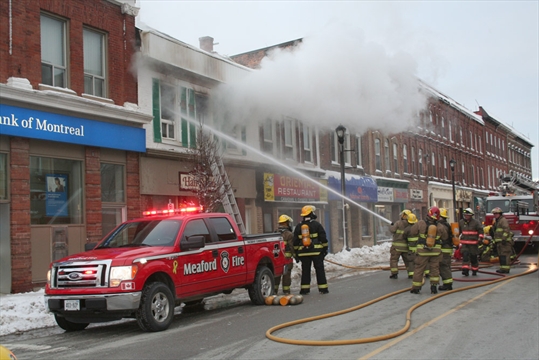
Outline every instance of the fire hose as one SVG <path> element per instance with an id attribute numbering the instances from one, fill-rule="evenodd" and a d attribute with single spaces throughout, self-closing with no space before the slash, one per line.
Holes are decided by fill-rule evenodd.
<path id="1" fill-rule="evenodd" d="M 411 290 L 407 288 L 390 293 L 356 306 L 338 311 L 311 317 L 296 320 L 288 322 L 272 327 L 266 331 L 266 337 L 273 341 L 295 345 L 322 346 L 330 346 L 345 345 L 362 344 L 388 340 L 399 336 L 407 332 L 411 326 L 412 313 L 418 308 L 430 302 L 445 296 L 459 292 L 491 285 L 493 284 L 533 273 L 537 271 L 537 264 L 530 264 L 528 269 L 522 273 L 511 275 L 505 275 L 497 279 L 493 279 L 481 284 L 477 284 L 455 289 L 451 291 L 440 293 L 429 298 L 419 302 L 408 309 L 406 317 L 405 325 L 398 331 L 382 335 L 363 338 L 340 340 L 312 340 L 292 339 L 275 336 L 273 333 L 279 330 L 300 324 L 328 318 L 352 312 L 366 307 L 386 299 Z M 338 264 L 349 268 L 368 270 L 386 270 L 386 267 L 380 267 L 364 268 L 348 266 Z M 327 260 L 326 261 L 336 264 L 338 263 Z M 538 256 L 538 264 L 539 262 L 539 254 Z"/>

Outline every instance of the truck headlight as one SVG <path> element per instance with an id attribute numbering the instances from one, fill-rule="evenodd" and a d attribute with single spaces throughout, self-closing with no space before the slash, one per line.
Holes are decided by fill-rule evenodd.
<path id="1" fill-rule="evenodd" d="M 46 280 L 47 284 L 49 287 L 50 289 L 51 285 L 51 270 L 49 270 L 47 271 Z"/>
<path id="2" fill-rule="evenodd" d="M 111 268 L 110 277 L 110 287 L 118 287 L 122 281 L 129 280 L 133 280 L 139 268 L 135 265 L 129 266 L 120 266 Z"/>

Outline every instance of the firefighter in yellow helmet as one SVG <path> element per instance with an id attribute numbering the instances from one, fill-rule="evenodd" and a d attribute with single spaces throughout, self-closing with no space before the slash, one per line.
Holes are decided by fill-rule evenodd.
<path id="1" fill-rule="evenodd" d="M 405 230 L 412 225 L 407 221 L 408 217 L 411 211 L 406 209 L 400 213 L 400 219 L 396 222 L 390 224 L 389 231 L 393 234 L 392 245 L 390 249 L 390 267 L 391 275 L 388 277 L 391 279 L 398 279 L 398 262 L 401 257 L 407 269 L 409 264 L 408 253 L 408 246 L 407 241 L 404 236 Z"/>
<path id="2" fill-rule="evenodd" d="M 479 268 L 478 257 L 479 252 L 478 247 L 479 241 L 483 239 L 483 229 L 479 221 L 473 219 L 474 213 L 470 207 L 463 210 L 463 218 L 459 222 L 460 237 L 461 251 L 463 257 L 462 264 L 462 274 L 465 276 L 469 276 L 469 271 L 471 267 L 473 277 L 476 275 Z"/>
<path id="3" fill-rule="evenodd" d="M 419 294 L 423 283 L 424 271 L 428 264 L 430 267 L 430 277 L 431 293 L 435 294 L 438 292 L 437 288 L 439 280 L 439 263 L 441 259 L 441 247 L 442 243 L 441 239 L 445 237 L 444 232 L 447 232 L 445 226 L 436 224 L 440 217 L 440 211 L 438 207 L 434 206 L 429 209 L 426 219 L 418 221 L 419 235 L 412 285 L 411 293 Z"/>
<path id="4" fill-rule="evenodd" d="M 510 273 L 510 267 L 512 251 L 513 235 L 510 229 L 508 221 L 503 215 L 503 211 L 498 206 L 492 210 L 492 214 L 494 215 L 495 221 L 492 226 L 491 230 L 493 233 L 493 240 L 496 245 L 497 253 L 499 258 L 500 268 L 495 272 L 502 273 Z"/>
<path id="5" fill-rule="evenodd" d="M 408 252 L 407 256 L 408 260 L 407 270 L 409 279 L 412 279 L 414 274 L 414 262 L 416 254 L 417 248 L 417 243 L 419 239 L 419 228 L 417 224 L 418 221 L 416 215 L 412 213 L 407 215 L 407 221 L 411 226 L 407 227 L 404 233 L 404 238 L 407 242 Z"/>
<path id="6" fill-rule="evenodd" d="M 324 258 L 327 254 L 328 250 L 328 242 L 325 230 L 321 224 L 315 220 L 317 217 L 315 213 L 316 208 L 311 205 L 306 205 L 301 209 L 301 214 L 303 221 L 295 227 L 294 234 L 294 249 L 301 262 L 302 273 L 301 278 L 301 287 L 300 294 L 304 295 L 310 293 L 311 274 L 311 264 L 313 264 L 315 269 L 318 287 L 320 294 L 327 294 L 329 293 L 324 266 Z"/>
<path id="7" fill-rule="evenodd" d="M 438 290 L 452 290 L 453 281 L 451 267 L 451 259 L 453 251 L 453 245 L 451 235 L 452 233 L 450 224 L 447 222 L 448 214 L 446 208 L 440 208 L 440 218 L 437 223 L 445 226 L 447 230 L 447 236 L 441 238 L 442 244 L 442 258 L 439 265 L 441 280 L 442 278 L 442 285 L 438 286 Z M 445 236 L 445 231 L 442 235 Z"/>
<path id="8" fill-rule="evenodd" d="M 294 255 L 294 249 L 293 242 L 294 238 L 291 225 L 293 221 L 292 218 L 284 214 L 279 217 L 278 222 L 278 228 L 276 232 L 282 233 L 281 234 L 285 243 L 285 257 L 290 261 L 286 266 L 286 270 L 283 275 L 275 277 L 275 295 L 279 294 L 278 293 L 279 286 L 281 282 L 281 278 L 282 276 L 282 288 L 283 294 L 287 295 L 290 294 L 291 278 L 291 273 L 293 268 L 293 264 L 292 259 Z"/>

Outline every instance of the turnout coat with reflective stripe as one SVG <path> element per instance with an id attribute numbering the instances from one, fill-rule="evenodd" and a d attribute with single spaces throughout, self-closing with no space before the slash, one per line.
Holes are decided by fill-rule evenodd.
<path id="1" fill-rule="evenodd" d="M 476 219 L 471 218 L 468 222 L 466 219 L 462 219 L 459 221 L 460 237 L 460 243 L 464 245 L 478 245 L 479 238 L 483 236 L 483 229 L 480 223 Z"/>
<path id="2" fill-rule="evenodd" d="M 392 244 L 398 252 L 408 252 L 408 246 L 407 241 L 405 237 L 405 230 L 409 227 L 411 227 L 407 220 L 402 219 L 391 225 L 389 229 L 393 236 L 393 242 Z"/>
<path id="3" fill-rule="evenodd" d="M 318 222 L 314 220 L 304 220 L 299 224 L 295 227 L 294 234 L 294 249 L 296 253 L 299 257 L 308 256 L 316 256 L 323 252 L 327 252 L 328 242 L 325 230 L 322 225 Z M 307 247 L 303 246 L 301 230 L 301 226 L 306 223 L 309 227 L 310 236 L 311 240 L 311 246 Z"/>

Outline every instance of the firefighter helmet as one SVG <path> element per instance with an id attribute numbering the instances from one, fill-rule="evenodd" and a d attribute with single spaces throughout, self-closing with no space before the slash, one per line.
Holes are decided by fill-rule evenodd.
<path id="1" fill-rule="evenodd" d="M 411 213 L 407 215 L 407 219 L 408 223 L 413 224 L 417 223 L 418 220 L 417 219 L 416 215 L 410 212 Z"/>
<path id="2" fill-rule="evenodd" d="M 291 218 L 287 215 L 284 214 L 280 216 L 278 220 L 278 223 L 282 223 L 289 222 L 291 223 L 293 221 L 292 218 Z"/>
<path id="3" fill-rule="evenodd" d="M 445 208 L 440 208 L 440 216 L 447 219 L 448 217 L 447 213 L 447 209 Z"/>
<path id="4" fill-rule="evenodd" d="M 491 226 L 489 225 L 487 226 L 485 226 L 483 230 L 484 232 L 484 234 L 489 235 L 490 233 Z"/>
<path id="5" fill-rule="evenodd" d="M 305 217 L 312 213 L 314 214 L 315 210 L 316 210 L 315 206 L 310 205 L 306 205 L 302 208 L 300 216 Z"/>
<path id="6" fill-rule="evenodd" d="M 409 215 L 413 212 L 412 211 L 408 209 L 405 209 L 400 213 L 401 219 L 406 219 L 408 215 Z"/>
<path id="7" fill-rule="evenodd" d="M 503 212 L 501 208 L 499 207 L 494 207 L 496 208 L 492 209 L 492 213 L 495 214 L 502 214 Z"/>
<path id="8" fill-rule="evenodd" d="M 429 210 L 427 216 L 433 219 L 438 220 L 440 216 L 440 211 L 438 207 L 434 206 L 432 206 Z"/>
<path id="9" fill-rule="evenodd" d="M 473 210 L 471 208 L 467 208 L 463 210 L 463 215 L 471 215 L 473 216 L 474 214 Z"/>

